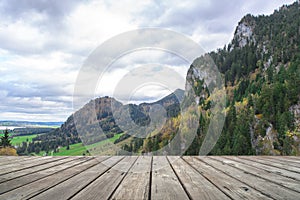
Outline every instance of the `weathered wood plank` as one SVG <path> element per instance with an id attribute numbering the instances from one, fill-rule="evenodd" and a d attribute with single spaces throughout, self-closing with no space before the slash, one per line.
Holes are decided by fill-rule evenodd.
<path id="1" fill-rule="evenodd" d="M 3 165 L 13 164 L 11 163 L 16 163 L 16 161 L 20 162 L 21 161 L 31 160 L 38 159 L 40 158 L 36 156 L 0 156 L 0 164 L 1 168 L 5 166 Z"/>
<path id="2" fill-rule="evenodd" d="M 209 199 L 213 200 L 218 199 L 231 199 L 227 196 L 220 190 L 197 171 L 193 168 L 185 161 L 179 157 L 171 156 L 166 157 L 168 158 L 171 164 L 177 175 L 183 184 L 190 197 L 193 199 L 202 199 L 204 200 Z"/>
<path id="3" fill-rule="evenodd" d="M 268 158 L 272 159 L 276 159 L 287 162 L 288 163 L 294 163 L 298 165 L 299 167 L 300 165 L 300 160 L 296 159 L 292 157 L 286 156 L 268 156 Z"/>
<path id="4" fill-rule="evenodd" d="M 117 156 L 116 157 L 112 157 L 96 165 L 65 181 L 33 197 L 32 199 L 39 200 L 43 200 L 47 199 L 51 200 L 58 199 L 69 199 L 88 185 L 96 179 L 122 159 L 124 157 Z M 98 162 L 101 161 L 100 157 L 98 161 Z"/>
<path id="5" fill-rule="evenodd" d="M 140 156 L 137 160 L 124 179 L 111 198 L 114 199 L 122 199 L 135 200 L 148 199 L 149 195 L 149 188 L 150 178 L 151 164 L 152 157 L 148 156 Z"/>
<path id="6" fill-rule="evenodd" d="M 6 172 L 0 176 L 0 199 L 64 199 L 172 199 L 290 199 L 299 199 L 300 193 L 300 178 L 299 167 L 300 159 L 296 157 L 245 156 L 205 157 L 186 157 L 180 158 L 171 156 L 167 157 L 121 157 L 115 156 L 110 158 L 104 157 L 8 157 L 0 157 L 0 173 Z"/>
<path id="7" fill-rule="evenodd" d="M 27 160 L 23 162 L 17 161 L 15 162 L 17 163 L 12 163 L 8 165 L 3 166 L 3 168 L 0 168 L 0 175 L 17 171 L 29 168 L 40 165 L 45 164 L 46 164 L 59 160 L 66 159 L 66 157 L 40 157 L 40 159 L 31 160 Z"/>
<path id="8" fill-rule="evenodd" d="M 253 174 L 246 173 L 246 172 L 236 168 L 224 162 L 223 163 L 214 159 L 207 157 L 208 158 L 203 161 L 204 162 L 225 173 L 231 176 L 236 178 L 255 189 L 268 196 L 277 199 L 298 199 L 299 197 L 299 193 L 286 188 L 282 187 L 279 185 L 272 182 L 266 180 L 258 176 L 254 176 Z"/>
<path id="9" fill-rule="evenodd" d="M 300 182 L 277 174 L 268 172 L 264 170 L 253 167 L 254 166 L 247 165 L 243 163 L 232 160 L 227 159 L 229 158 L 219 157 L 211 157 L 209 158 L 214 159 L 219 161 L 223 164 L 229 165 L 239 169 L 246 173 L 250 174 L 254 176 L 257 176 L 266 180 L 277 184 L 293 190 L 299 192 L 300 192 Z"/>
<path id="10" fill-rule="evenodd" d="M 113 193 L 125 176 L 126 176 L 127 172 L 131 167 L 137 159 L 137 157 L 136 156 L 128 157 L 130 156 L 126 157 L 118 163 L 111 169 L 94 181 L 87 187 L 82 190 L 71 199 L 80 199 L 80 200 L 84 199 L 88 200 L 89 199 L 108 199 Z"/>
<path id="11" fill-rule="evenodd" d="M 7 192 L 22 186 L 33 182 L 42 178 L 46 177 L 50 175 L 58 172 L 65 169 L 72 167 L 88 160 L 92 158 L 83 157 L 82 158 L 78 158 L 69 162 L 65 163 L 61 165 L 55 166 L 51 168 L 47 169 L 31 174 L 14 179 L 4 182 L 0 184 L 0 194 Z"/>
<path id="12" fill-rule="evenodd" d="M 250 199 L 248 200 L 257 199 L 271 199 L 247 184 L 242 182 L 238 179 L 234 178 L 231 176 L 229 176 L 220 170 L 212 167 L 209 165 L 203 162 L 203 161 L 208 159 L 205 157 L 199 157 L 201 159 L 197 159 L 198 157 L 183 157 L 184 161 L 185 160 L 192 166 L 200 173 L 205 177 L 219 189 L 228 196 L 233 199 L 239 200 L 242 199 Z M 240 177 L 243 178 L 245 177 Z"/>
<path id="13" fill-rule="evenodd" d="M 39 194 L 56 185 L 78 174 L 79 174 L 87 169 L 96 165 L 99 164 L 100 160 L 102 160 L 107 159 L 106 157 L 102 157 L 98 160 L 94 158 L 88 161 L 64 170 L 44 178 L 38 180 L 32 183 L 28 184 L 6 193 L 0 195 L 0 199 L 8 199 L 12 200 L 16 199 L 27 199 Z M 55 198 L 58 199 L 63 199 L 61 198 Z"/>
<path id="14" fill-rule="evenodd" d="M 300 167 L 300 164 L 298 163 L 283 161 L 279 159 L 276 158 L 276 156 L 271 157 L 267 156 L 263 156 L 262 158 L 261 156 L 261 159 L 271 162 L 277 163 L 282 165 L 283 166 L 288 166 L 286 165 L 298 168 Z"/>
<path id="15" fill-rule="evenodd" d="M 296 160 L 300 160 L 300 156 L 284 156 L 287 157 L 292 158 Z"/>
<path id="16" fill-rule="evenodd" d="M 257 157 L 251 156 L 247 157 L 249 156 L 242 156 L 243 159 L 245 159 L 249 160 L 263 164 L 267 164 L 267 165 L 275 167 L 286 170 L 297 173 L 300 173 L 300 168 L 298 167 L 296 167 L 284 164 L 279 163 L 272 161 L 267 160 L 258 156 Z"/>
<path id="17" fill-rule="evenodd" d="M 169 200 L 178 199 L 189 199 L 188 195 L 187 195 L 172 169 L 166 157 L 164 156 L 155 156 L 154 158 L 153 156 L 152 176 L 151 195 L 151 199 L 164 199 L 162 200 L 171 199 Z"/>
<path id="18" fill-rule="evenodd" d="M 299 181 L 300 181 L 300 174 L 298 173 L 293 172 L 286 170 L 264 164 L 248 160 L 241 158 L 243 157 L 230 156 L 228 157 L 226 156 L 227 159 L 229 159 L 237 161 L 245 164 L 251 166 L 267 171 L 267 172 L 276 174 L 289 178 Z"/>
<path id="19" fill-rule="evenodd" d="M 20 177 L 26 175 L 33 173 L 35 173 L 42 170 L 54 167 L 55 166 L 60 165 L 64 163 L 68 162 L 72 160 L 77 159 L 77 158 L 70 157 L 66 157 L 65 159 L 56 160 L 52 162 L 45 164 L 37 165 L 30 168 L 28 168 L 21 170 L 8 173 L 4 174 L 5 175 L 0 175 L 0 183 L 2 183 L 6 181 Z"/>

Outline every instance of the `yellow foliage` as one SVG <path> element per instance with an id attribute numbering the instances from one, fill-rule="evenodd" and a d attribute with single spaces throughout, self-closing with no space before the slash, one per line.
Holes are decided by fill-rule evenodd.
<path id="1" fill-rule="evenodd" d="M 245 108 L 248 104 L 248 99 L 247 98 L 243 98 L 242 106 L 243 105 Z"/>
<path id="2" fill-rule="evenodd" d="M 228 113 L 230 109 L 229 105 L 228 107 L 226 107 L 224 111 L 226 112 L 224 113 Z"/>
<path id="3" fill-rule="evenodd" d="M 256 118 L 261 119 L 263 118 L 263 114 L 256 114 Z"/>
<path id="4" fill-rule="evenodd" d="M 15 149 L 11 147 L 0 147 L 0 155 L 3 156 L 17 156 L 17 154 L 16 149 Z"/>
<path id="5" fill-rule="evenodd" d="M 285 134 L 287 135 L 285 136 L 292 137 L 294 134 L 293 133 L 288 130 L 288 132 L 287 130 Z"/>
<path id="6" fill-rule="evenodd" d="M 300 133 L 296 131 L 291 131 L 289 130 L 285 132 L 286 136 L 291 137 L 295 136 L 299 136 L 300 134 Z"/>
<path id="7" fill-rule="evenodd" d="M 242 103 L 240 102 L 235 102 L 235 106 L 237 110 L 240 110 Z"/>

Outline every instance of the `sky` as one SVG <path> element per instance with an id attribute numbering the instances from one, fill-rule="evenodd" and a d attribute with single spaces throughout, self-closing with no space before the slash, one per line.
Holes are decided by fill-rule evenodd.
<path id="1" fill-rule="evenodd" d="M 89 56 L 99 45 L 117 35 L 125 32 L 142 28 L 156 28 L 165 29 L 177 32 L 194 41 L 198 44 L 207 52 L 221 48 L 231 41 L 236 27 L 241 18 L 248 13 L 255 15 L 270 14 L 284 4 L 289 4 L 294 1 L 272 0 L 263 1 L 259 0 L 244 1 L 240 0 L 214 0 L 184 1 L 178 0 L 168 1 L 148 0 L 140 1 L 126 0 L 122 1 L 100 0 L 37 0 L 0 0 L 0 120 L 51 121 L 65 121 L 69 115 L 73 113 L 73 99 L 74 89 L 79 72 Z M 110 69 L 105 72 L 98 82 L 93 96 L 114 96 L 114 90 L 120 80 L 140 67 L 152 63 L 153 70 L 162 65 L 175 71 L 184 78 L 190 64 L 165 51 L 142 50 L 133 52 L 118 59 Z M 136 88 L 132 97 L 132 102 L 152 101 L 168 94 L 171 91 L 163 86 L 147 84 L 143 87 Z M 128 45 L 128 41 L 123 43 L 119 45 Z M 148 78 L 156 75 L 149 73 Z"/>

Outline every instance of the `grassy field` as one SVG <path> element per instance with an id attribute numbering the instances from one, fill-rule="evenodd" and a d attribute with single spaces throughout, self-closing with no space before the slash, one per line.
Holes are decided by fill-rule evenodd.
<path id="1" fill-rule="evenodd" d="M 14 146 L 18 146 L 22 144 L 22 142 L 32 142 L 32 139 L 36 137 L 37 135 L 38 134 L 34 134 L 32 135 L 16 136 L 14 136 L 11 140 L 11 144 Z M 2 134 L 0 134 L 0 137 L 4 135 Z M 11 133 L 10 135 L 12 135 Z"/>
<path id="2" fill-rule="evenodd" d="M 14 146 L 18 146 L 22 144 L 22 142 L 32 142 L 32 139 L 36 137 L 38 135 L 36 134 L 32 135 L 18 136 L 14 136 L 12 140 L 10 141 L 12 141 L 12 145 Z"/>
<path id="3" fill-rule="evenodd" d="M 56 156 L 80 156 L 84 154 L 88 155 L 87 154 L 87 150 L 93 149 L 97 148 L 98 149 L 106 146 L 118 139 L 122 134 L 121 132 L 121 134 L 117 134 L 113 137 L 99 142 L 97 143 L 85 146 L 81 143 L 80 143 L 69 145 L 70 149 L 68 150 L 67 151 L 67 147 L 61 147 L 59 150 L 59 152 L 51 154 L 51 155 Z M 44 155 L 45 153 L 46 152 L 41 152 L 37 155 Z"/>

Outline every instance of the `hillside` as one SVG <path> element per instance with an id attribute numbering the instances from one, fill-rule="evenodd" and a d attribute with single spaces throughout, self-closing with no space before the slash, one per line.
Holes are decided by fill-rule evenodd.
<path id="1" fill-rule="evenodd" d="M 300 8 L 298 2 L 288 6 L 283 6 L 278 10 L 269 16 L 261 16 L 255 17 L 251 15 L 245 16 L 239 23 L 236 29 L 232 42 L 222 49 L 209 53 L 223 75 L 225 80 L 227 96 L 226 110 L 227 114 L 224 127 L 221 136 L 211 154 L 227 154 L 244 155 L 255 154 L 259 155 L 263 154 L 270 155 L 300 155 L 300 149 L 300 75 Z M 192 64 L 188 74 L 192 82 L 197 83 L 201 82 L 201 78 L 193 72 L 200 66 L 199 59 Z M 199 104 L 200 109 L 209 116 L 210 110 L 205 105 L 211 95 L 206 92 L 206 97 Z M 205 128 L 204 131 L 199 130 L 198 138 L 202 138 L 205 134 Z M 209 117 L 204 117 L 205 122 L 202 126 L 207 127 L 209 121 Z M 202 95 L 195 86 L 196 97 L 200 98 Z M 201 146 L 201 139 L 199 139 L 196 146 Z M 201 87 L 207 87 L 202 84 Z"/>
<path id="2" fill-rule="evenodd" d="M 196 59 L 191 65 L 187 75 L 187 80 L 193 87 L 186 87 L 186 94 L 195 93 L 193 97 L 197 101 L 200 112 L 199 125 L 196 136 L 185 152 L 186 155 L 198 155 L 205 139 L 211 120 L 214 115 L 213 111 L 218 105 L 213 101 L 222 91 L 212 85 L 205 85 L 211 82 L 212 77 L 205 77 L 210 80 L 203 80 L 204 75 L 203 66 L 212 60 L 218 68 L 224 80 L 226 92 L 226 106 L 221 112 L 227 114 L 221 134 L 212 150 L 207 153 L 214 155 L 300 155 L 300 37 L 300 11 L 298 2 L 288 6 L 284 5 L 269 16 L 253 16 L 249 14 L 242 18 L 235 31 L 232 41 L 222 49 L 207 54 Z M 168 120 L 163 128 L 154 132 L 143 141 L 143 145 L 139 147 L 135 139 L 131 141 L 122 149 L 135 152 L 155 152 L 159 149 L 168 146 L 180 127 L 180 122 L 190 120 L 183 115 L 179 115 Z M 185 135 L 180 135 L 180 141 L 177 145 L 181 148 L 188 145 L 185 139 Z M 216 136 L 212 135 L 210 139 L 215 139 Z"/>
<path id="3" fill-rule="evenodd" d="M 184 90 L 177 89 L 175 92 L 153 103 L 143 103 L 139 105 L 132 104 L 124 105 L 113 98 L 109 97 L 101 97 L 90 101 L 80 109 L 70 116 L 68 118 L 60 127 L 47 134 L 39 135 L 35 138 L 25 147 L 21 147 L 17 150 L 19 154 L 25 154 L 42 151 L 48 153 L 52 151 L 56 152 L 60 147 L 66 147 L 73 144 L 82 143 L 85 145 L 90 145 L 100 143 L 98 142 L 112 138 L 120 133 L 124 133 L 115 143 L 121 143 L 120 149 L 124 142 L 122 143 L 123 139 L 131 142 L 132 138 L 139 140 L 141 146 L 143 144 L 142 139 L 139 139 L 139 135 L 147 133 L 154 131 L 154 126 L 148 126 L 151 122 L 149 114 L 159 113 L 160 107 L 156 105 L 162 106 L 166 112 L 166 118 L 169 119 L 177 116 L 180 112 L 180 102 L 183 98 L 184 94 Z M 128 119 L 127 113 L 129 111 L 129 117 Z M 125 133 L 122 128 L 127 131 Z"/>

